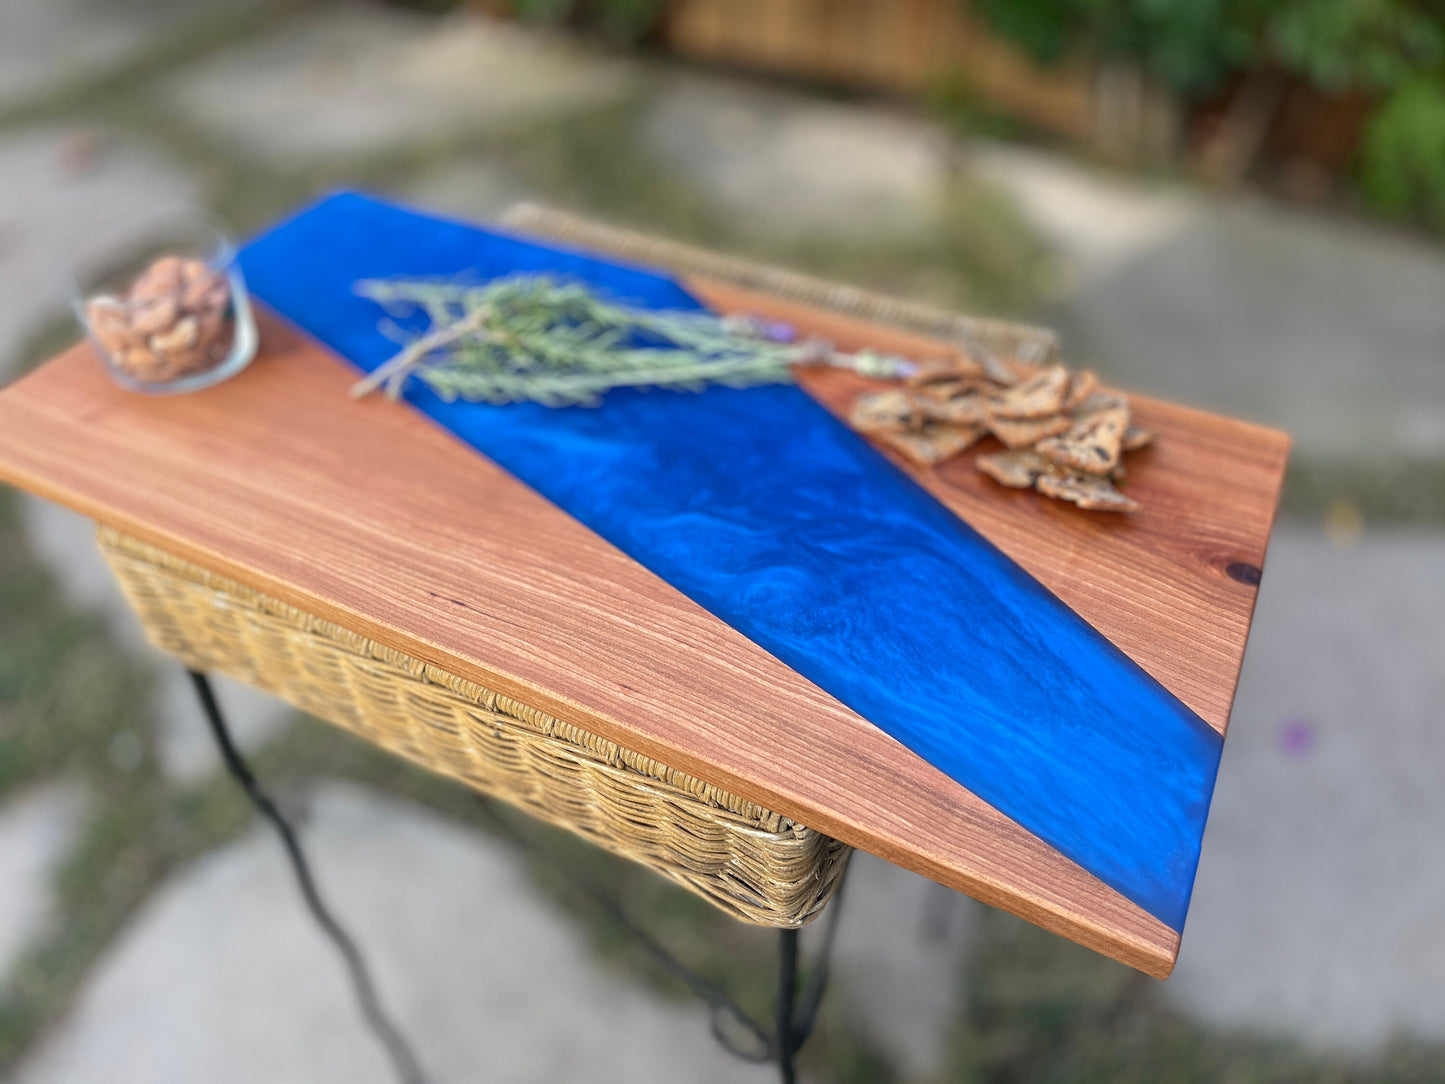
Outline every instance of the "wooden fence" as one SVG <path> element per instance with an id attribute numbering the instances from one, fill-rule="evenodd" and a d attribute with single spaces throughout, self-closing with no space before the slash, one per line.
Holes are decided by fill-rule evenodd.
<path id="1" fill-rule="evenodd" d="M 665 0 L 656 43 L 676 55 L 700 62 L 913 96 L 955 86 L 994 112 L 1091 147 L 1106 156 L 1126 160 L 1163 160 L 1177 153 L 1181 126 L 1177 104 L 1131 68 L 1098 64 L 1080 55 L 1059 66 L 1043 68 L 990 30 L 968 8 L 966 0 Z M 517 0 L 466 0 L 472 7 L 495 16 L 514 14 Z"/>
<path id="2" fill-rule="evenodd" d="M 671 0 L 663 24 L 663 41 L 670 50 L 689 58 L 890 91 L 917 93 L 956 79 L 978 97 L 1029 122 L 1073 138 L 1089 138 L 1093 132 L 1094 79 L 1090 69 L 1082 63 L 1044 71 L 982 27 L 957 0 Z"/>

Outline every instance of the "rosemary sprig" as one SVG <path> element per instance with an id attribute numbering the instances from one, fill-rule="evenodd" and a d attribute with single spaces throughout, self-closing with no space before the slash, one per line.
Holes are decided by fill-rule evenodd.
<path id="1" fill-rule="evenodd" d="M 382 385 L 386 385 L 388 397 L 396 399 L 408 372 L 434 352 L 479 329 L 487 315 L 486 310 L 478 309 L 473 313 L 454 322 L 441 324 L 411 344 L 400 353 L 370 373 L 367 377 L 353 385 L 350 391 L 353 398 L 363 397 Z"/>
<path id="2" fill-rule="evenodd" d="M 697 391 L 713 383 L 736 387 L 791 381 L 791 364 L 840 364 L 870 375 L 900 375 L 913 367 L 901 359 L 871 353 L 843 354 L 816 340 L 800 343 L 774 341 L 760 322 L 721 317 L 705 312 L 633 309 L 606 301 L 582 286 L 544 276 L 516 275 L 476 287 L 436 281 L 368 280 L 356 283 L 356 292 L 391 310 L 421 310 L 431 322 L 428 330 L 351 389 L 358 398 L 382 387 L 392 399 L 399 395 L 408 377 L 414 374 L 442 398 L 498 403 L 533 401 L 551 406 L 596 405 L 611 388 L 640 386 Z"/>

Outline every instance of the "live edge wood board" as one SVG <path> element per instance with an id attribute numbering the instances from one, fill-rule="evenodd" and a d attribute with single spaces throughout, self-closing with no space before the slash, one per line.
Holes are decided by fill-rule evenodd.
<path id="1" fill-rule="evenodd" d="M 347 398 L 355 370 L 283 323 L 262 313 L 262 354 L 245 374 L 211 390 L 174 398 L 140 397 L 115 388 L 85 344 L 76 347 L 0 392 L 0 478 L 293 604 L 588 729 L 1157 976 L 1167 976 L 1178 953 L 1179 935 L 1021 828 L 408 406 Z M 964 457 L 933 471 L 905 468 L 1222 733 L 1227 723 L 1287 454 L 1288 438 L 1270 430 L 1134 396 L 1135 417 L 1161 435 L 1156 448 L 1130 459 L 1129 491 L 1145 508 L 1129 518 L 1096 515 L 992 484 Z M 773 314 L 839 343 L 927 356 L 940 348 L 926 339 L 690 277 L 687 287 L 718 310 Z M 852 374 L 809 372 L 802 383 L 826 405 L 841 413 L 861 383 Z"/>

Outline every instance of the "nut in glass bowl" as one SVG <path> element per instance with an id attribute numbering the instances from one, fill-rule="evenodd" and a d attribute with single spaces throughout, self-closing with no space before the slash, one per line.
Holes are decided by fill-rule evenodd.
<path id="1" fill-rule="evenodd" d="M 169 251 L 149 262 L 138 274 L 113 275 L 76 292 L 76 312 L 115 381 L 131 390 L 160 394 L 188 391 L 210 386 L 243 370 L 255 354 L 258 335 L 232 244 L 216 234 L 204 242 Z"/>

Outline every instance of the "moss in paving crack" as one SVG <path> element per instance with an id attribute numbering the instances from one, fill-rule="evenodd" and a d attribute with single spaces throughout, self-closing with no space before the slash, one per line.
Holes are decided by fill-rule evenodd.
<path id="1" fill-rule="evenodd" d="M 115 733 L 130 732 L 141 743 L 148 732 L 143 706 L 148 685 L 142 673 L 113 646 L 98 618 L 68 612 L 49 577 L 29 557 L 22 542 L 16 495 L 7 490 L 0 490 L 0 797 L 38 777 L 76 773 L 93 774 L 106 771 L 108 748 Z"/>

